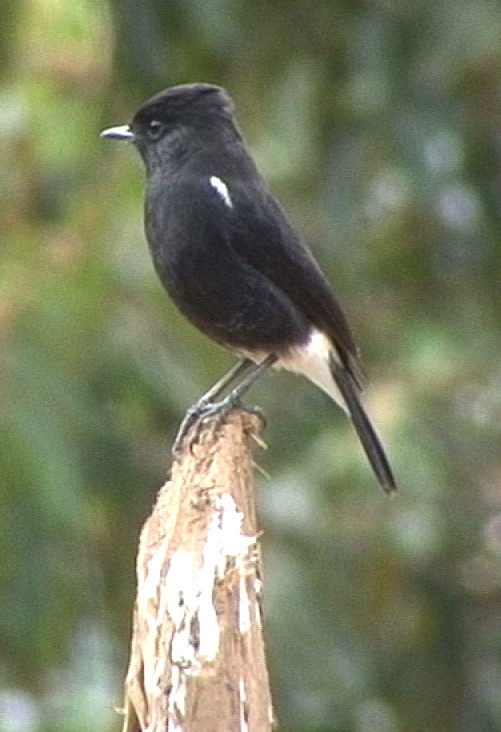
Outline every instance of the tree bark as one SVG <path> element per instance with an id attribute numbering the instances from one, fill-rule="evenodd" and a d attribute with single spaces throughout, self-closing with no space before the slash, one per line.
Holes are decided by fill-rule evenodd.
<path id="1" fill-rule="evenodd" d="M 261 606 L 262 579 L 255 506 L 251 442 L 258 439 L 259 419 L 243 410 L 234 410 L 223 419 L 215 418 L 205 421 L 199 428 L 197 440 L 173 464 L 171 478 L 159 491 L 156 504 L 141 533 L 137 561 L 137 596 L 134 612 L 131 654 L 125 686 L 125 717 L 123 732 L 267 732 L 273 728 L 273 713 L 264 650 Z"/>

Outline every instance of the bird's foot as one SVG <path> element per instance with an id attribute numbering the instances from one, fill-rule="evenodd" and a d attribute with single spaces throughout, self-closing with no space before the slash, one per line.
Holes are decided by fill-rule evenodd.
<path id="1" fill-rule="evenodd" d="M 174 458 L 178 458 L 188 435 L 191 431 L 189 444 L 191 445 L 197 438 L 201 427 L 205 419 L 212 417 L 216 417 L 221 418 L 225 416 L 233 409 L 238 408 L 255 415 L 262 421 L 264 428 L 266 421 L 263 412 L 259 407 L 254 406 L 250 407 L 242 404 L 239 398 L 230 394 L 226 398 L 219 402 L 214 403 L 201 401 L 197 403 L 188 409 L 181 423 L 176 436 L 172 450 Z"/>

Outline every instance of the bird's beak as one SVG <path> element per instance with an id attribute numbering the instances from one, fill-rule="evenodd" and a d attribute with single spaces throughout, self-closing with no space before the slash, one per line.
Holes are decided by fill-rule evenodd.
<path id="1" fill-rule="evenodd" d="M 114 139 L 131 141 L 135 141 L 135 135 L 131 129 L 129 125 L 118 126 L 109 128 L 104 130 L 100 133 L 100 137 Z"/>

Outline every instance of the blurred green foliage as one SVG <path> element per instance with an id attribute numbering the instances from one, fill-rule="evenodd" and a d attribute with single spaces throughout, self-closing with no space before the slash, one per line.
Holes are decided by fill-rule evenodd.
<path id="1" fill-rule="evenodd" d="M 269 374 L 251 394 L 267 413 L 269 451 L 256 456 L 272 478 L 261 481 L 260 498 L 265 547 L 267 638 L 277 714 L 288 732 L 493 732 L 501 727 L 501 245 L 501 7 L 496 0 L 316 0 L 312 2 L 245 0 L 109 0 L 3 0 L 0 34 L 0 205 L 2 224 L 0 283 L 1 396 L 0 575 L 0 732 L 106 731 L 119 728 L 113 705 L 120 704 L 134 586 L 134 558 L 138 530 L 166 473 L 172 436 L 185 408 L 232 363 L 232 358 L 198 334 L 173 310 L 153 274 L 142 232 L 143 171 L 134 151 L 98 139 L 102 127 L 125 122 L 148 95 L 175 83 L 206 81 L 225 85 L 235 98 L 240 122 L 263 173 L 305 235 L 341 296 L 362 346 L 369 377 L 367 402 L 388 446 L 403 490 L 392 503 L 380 494 L 348 422 L 320 391 L 288 374 Z"/>

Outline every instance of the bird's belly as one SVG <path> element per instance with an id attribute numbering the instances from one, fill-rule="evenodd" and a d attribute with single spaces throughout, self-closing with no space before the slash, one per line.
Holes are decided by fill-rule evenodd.
<path id="1" fill-rule="evenodd" d="M 232 262 L 220 260 L 203 262 L 204 266 L 190 259 L 189 266 L 166 268 L 158 272 L 163 283 L 179 310 L 198 328 L 208 336 L 235 352 L 270 353 L 286 353 L 293 347 L 308 342 L 311 325 L 285 293 L 264 277 L 250 268 L 236 267 Z"/>

